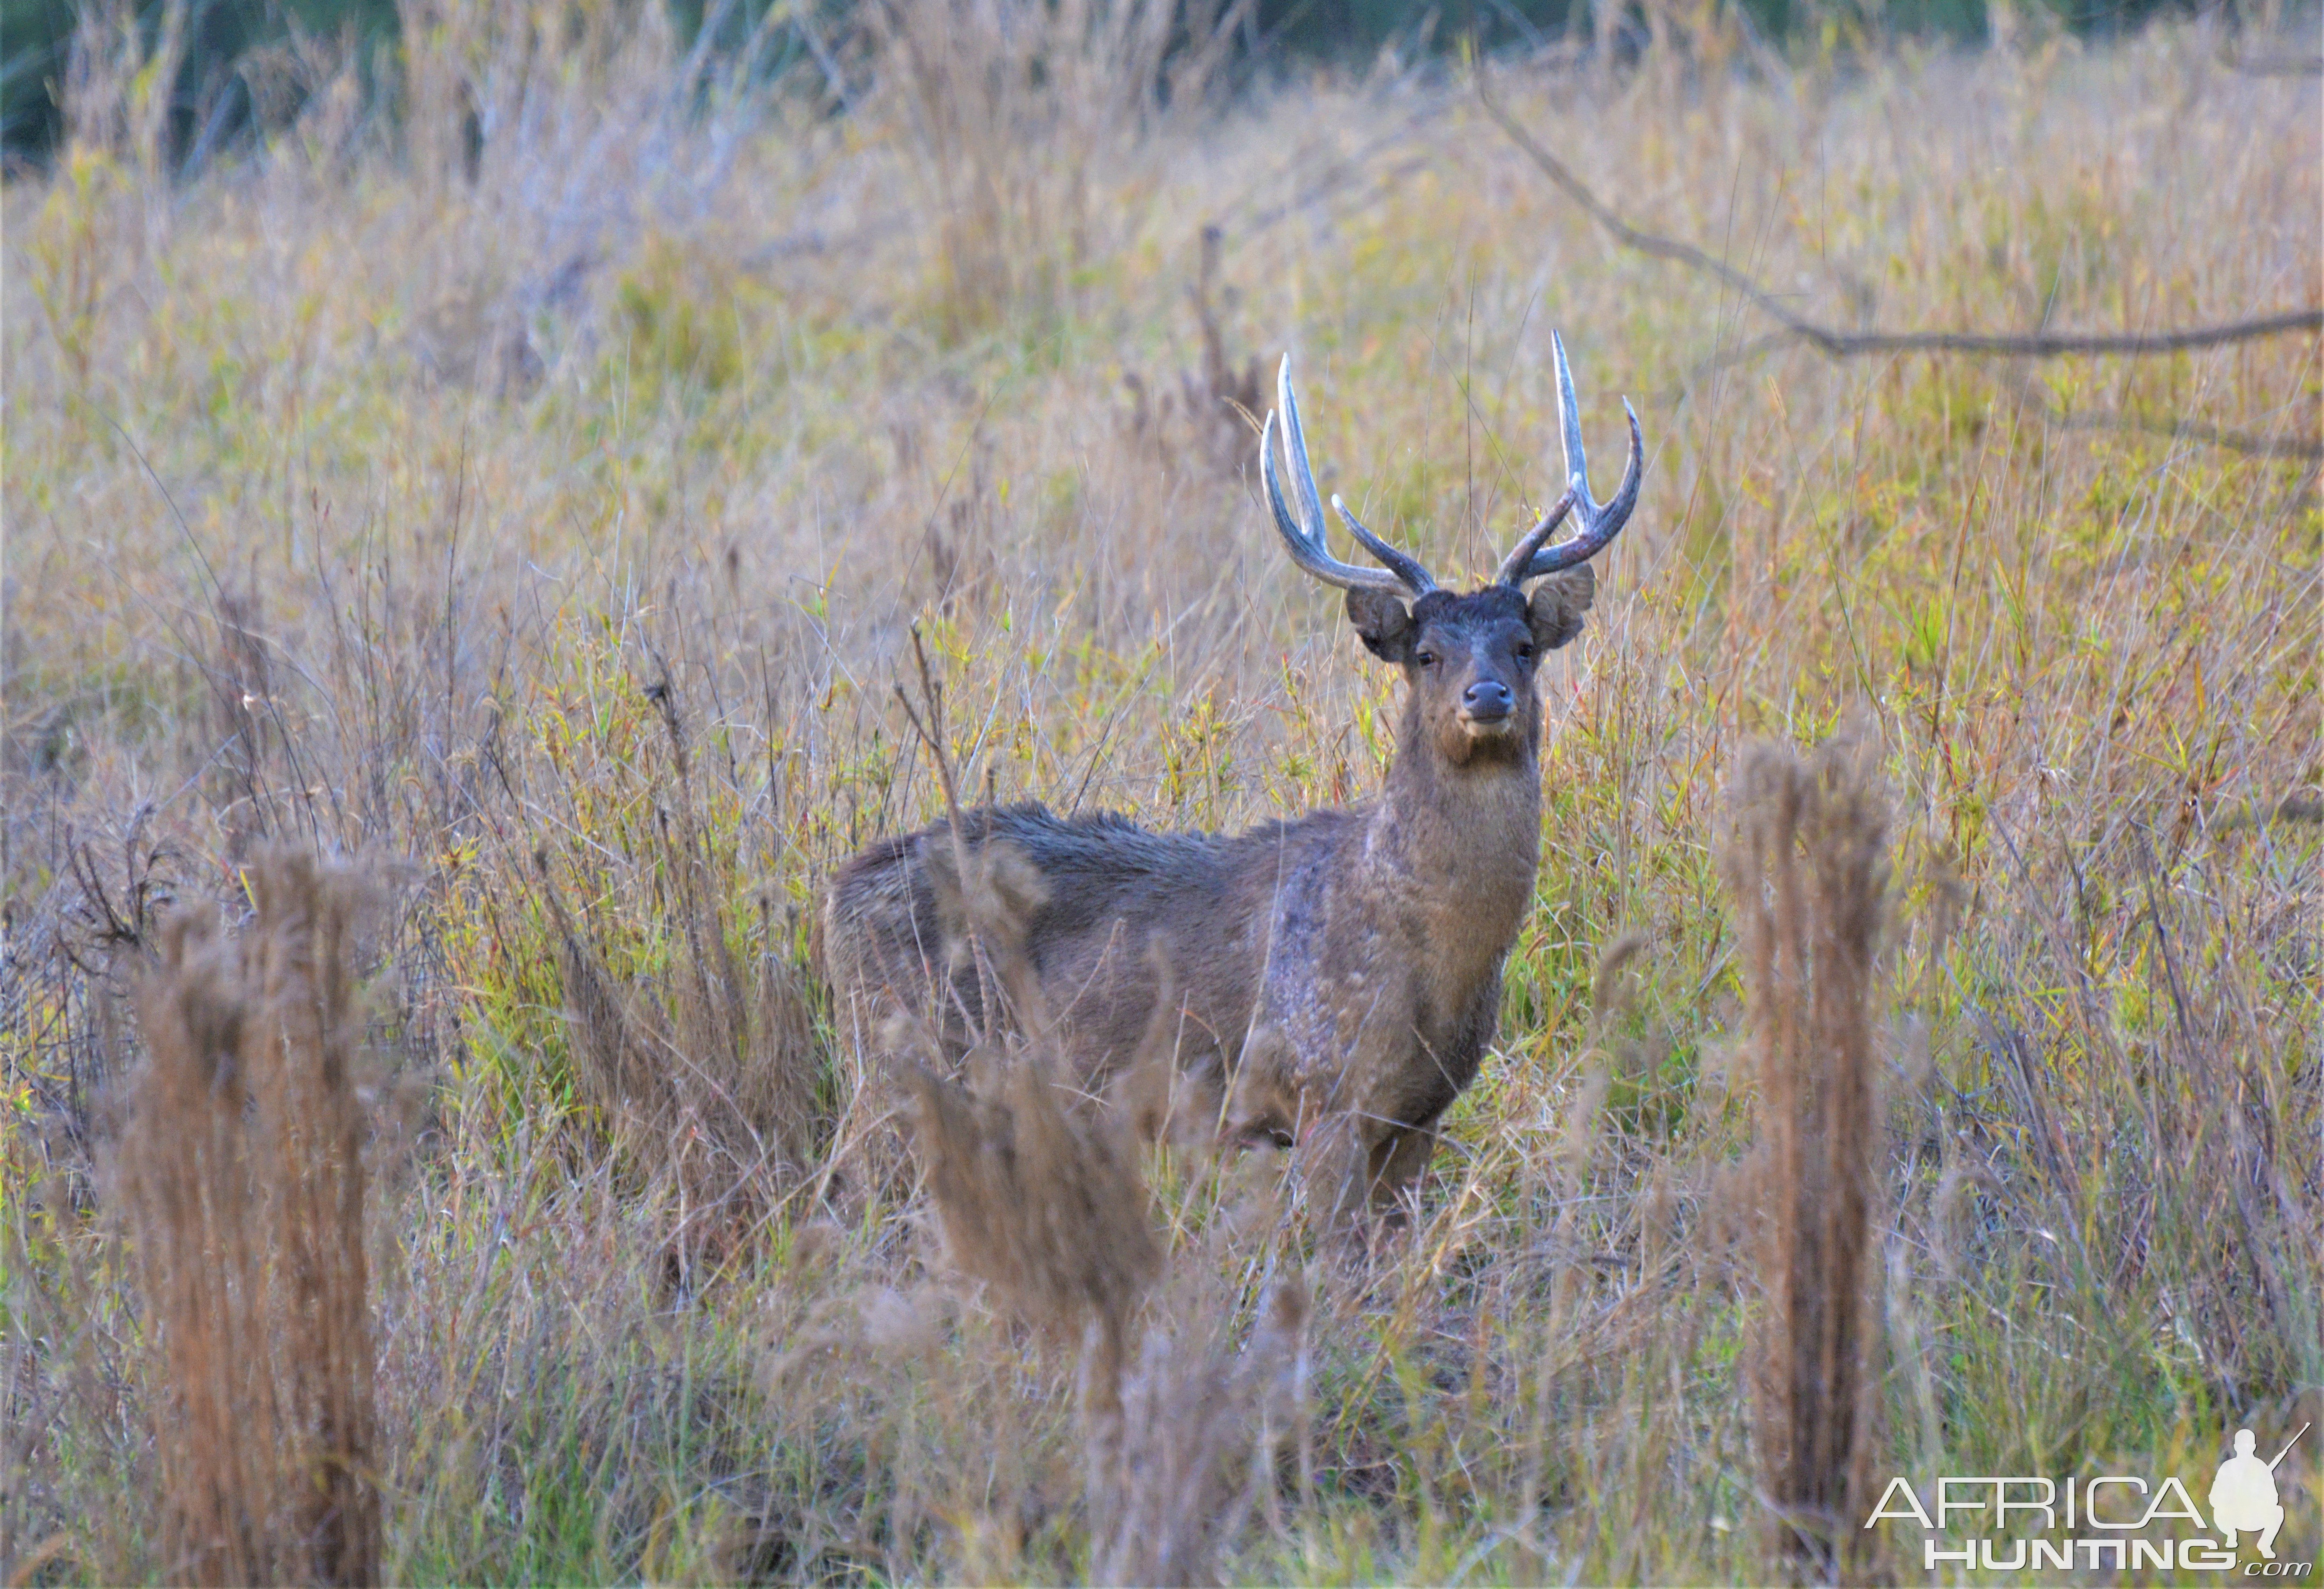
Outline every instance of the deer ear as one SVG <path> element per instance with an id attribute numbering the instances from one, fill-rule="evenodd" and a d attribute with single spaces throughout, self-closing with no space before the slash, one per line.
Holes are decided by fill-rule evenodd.
<path id="1" fill-rule="evenodd" d="M 1528 620 L 1537 645 L 1545 651 L 1561 648 L 1577 638 L 1586 624 L 1583 615 L 1593 605 L 1596 581 L 1592 567 L 1584 564 L 1545 579 L 1535 590 L 1528 604 Z"/>
<path id="2" fill-rule="evenodd" d="M 1347 616 L 1367 648 L 1375 655 L 1389 662 L 1403 663 L 1408 660 L 1415 630 L 1411 613 L 1402 601 L 1388 592 L 1357 587 L 1347 591 L 1346 601 Z"/>

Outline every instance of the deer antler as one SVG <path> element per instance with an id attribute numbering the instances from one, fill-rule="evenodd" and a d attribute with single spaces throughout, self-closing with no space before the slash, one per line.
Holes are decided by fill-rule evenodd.
<path id="1" fill-rule="evenodd" d="M 1553 344 L 1568 488 L 1538 522 L 1512 550 L 1498 575 L 1499 581 L 1514 586 L 1581 564 L 1602 550 L 1621 531 L 1634 509 L 1642 477 L 1642 439 L 1637 413 L 1624 400 L 1631 435 L 1624 476 L 1612 500 L 1601 504 L 1591 498 L 1587 480 L 1587 464 L 1571 371 L 1560 336 L 1553 330 Z M 1578 532 L 1554 546 L 1543 544 L 1570 513 L 1582 521 Z"/>
<path id="2" fill-rule="evenodd" d="M 1336 494 L 1332 499 L 1333 507 L 1359 543 L 1385 567 L 1381 569 L 1364 568 L 1338 560 L 1327 550 L 1321 503 L 1306 452 L 1286 353 L 1278 372 L 1278 409 L 1268 415 L 1261 435 L 1262 480 L 1277 527 L 1298 566 L 1317 579 L 1342 588 L 1385 590 L 1418 597 L 1437 589 L 1435 579 L 1417 560 L 1380 540 L 1354 517 Z M 1296 490 L 1297 513 L 1286 504 L 1276 470 L 1274 439 L 1278 413 L 1283 420 L 1282 448 Z"/>

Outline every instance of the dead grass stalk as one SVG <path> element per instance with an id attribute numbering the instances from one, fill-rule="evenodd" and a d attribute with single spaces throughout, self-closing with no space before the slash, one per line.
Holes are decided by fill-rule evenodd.
<path id="1" fill-rule="evenodd" d="M 1871 1222 L 1881 1137 L 1876 1101 L 1873 982 L 1886 876 L 1887 810 L 1867 741 L 1842 737 L 1804 762 L 1780 746 L 1758 745 L 1745 755 L 1734 797 L 1725 860 L 1739 917 L 1761 1109 L 1757 1153 L 1758 1272 L 1766 1298 L 1753 1367 L 1757 1455 L 1772 1553 L 1790 1570 L 1826 1582 L 1857 1566 L 1876 1411 L 1871 1369 L 1876 1319 Z"/>

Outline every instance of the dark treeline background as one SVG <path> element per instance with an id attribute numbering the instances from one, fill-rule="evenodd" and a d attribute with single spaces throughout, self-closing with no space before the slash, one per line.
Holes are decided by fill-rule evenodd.
<path id="1" fill-rule="evenodd" d="M 1592 0 L 1257 0 L 1237 40 L 1245 79 L 1303 63 L 1362 64 L 1393 45 L 1415 56 L 1450 51 L 1466 42 L 1493 51 L 1534 51 L 1563 38 L 1611 37 L 1619 48 L 1629 15 L 1608 30 L 1594 26 Z M 173 88 L 171 143 L 179 161 L 230 147 L 250 126 L 250 93 L 239 67 L 254 51 L 276 49 L 299 34 L 347 41 L 371 67 L 364 75 L 373 86 L 387 80 L 400 25 L 398 0 L 189 0 L 185 56 Z M 0 0 L 0 142 L 11 168 L 43 162 L 62 134 L 61 90 L 80 5 L 72 0 Z M 1738 5 L 1769 42 L 1784 44 L 1821 27 L 1840 7 L 1858 28 L 1882 33 L 1978 43 L 1989 32 L 1988 0 L 1720 0 Z M 2161 12 L 2193 10 L 2201 0 L 2028 0 L 2066 27 L 2083 34 L 2117 32 Z M 680 36 L 692 40 L 708 14 L 718 24 L 715 45 L 737 45 L 754 35 L 768 7 L 782 0 L 668 0 Z M 797 0 L 824 37 L 848 37 L 862 0 Z M 795 63 L 806 42 L 795 35 L 778 42 L 764 69 L 772 76 Z M 136 0 L 139 23 L 151 35 L 160 28 L 167 0 Z M 1635 0 L 1593 0 L 1631 9 Z"/>

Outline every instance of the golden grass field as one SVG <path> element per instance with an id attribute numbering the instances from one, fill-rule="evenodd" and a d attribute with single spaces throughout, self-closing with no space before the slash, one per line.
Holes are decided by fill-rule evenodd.
<path id="1" fill-rule="evenodd" d="M 195 1418 L 170 1296 L 241 1308 L 301 1230 L 369 1254 L 323 1332 L 376 1386 L 364 1461 L 386 1580 L 1738 1582 L 1775 1574 L 1751 1368 L 1766 1325 L 1748 1168 L 1762 1111 L 1727 872 L 1731 780 L 1752 745 L 1858 737 L 1885 790 L 1889 884 L 1874 973 L 1873 1474 L 2181 1474 L 2198 1497 L 2239 1424 L 2271 1451 L 2324 1410 L 2323 360 L 2312 331 L 2143 357 L 1822 356 L 1706 275 L 1618 245 L 1500 131 L 1458 60 L 1290 75 L 1224 98 L 1063 10 L 1032 46 L 905 17 L 770 92 L 738 89 L 652 24 L 415 7 L 398 118 L 370 111 L 325 45 L 276 65 L 312 90 L 257 154 L 173 185 L 134 60 L 91 72 L 69 147 L 5 190 L 5 963 L 0 963 L 7 1400 L 0 1446 L 0 1559 L 12 1584 L 180 1581 L 187 1485 L 307 1401 Z M 1647 473 L 1583 638 L 1553 661 L 1543 865 L 1486 1070 L 1454 1108 L 1412 1227 L 1353 1255 L 1312 1241 L 1269 1155 L 1176 1143 L 1137 1160 L 1164 1267 L 1134 1326 L 1118 1481 L 1099 1483 L 1072 1331 L 1038 1330 L 946 1261 L 879 1062 L 840 1032 L 816 971 L 816 890 L 859 844 L 942 816 L 943 792 L 895 697 L 917 624 L 945 686 L 953 759 L 973 790 L 1213 829 L 1366 795 L 1390 751 L 1397 684 L 1282 552 L 1258 497 L 1252 426 L 1291 351 L 1323 485 L 1448 577 L 1482 577 L 1559 486 L 1549 331 L 1571 349 L 1601 493 L 1619 469 L 1622 396 L 1640 411 Z M 1978 52 L 1810 30 L 1781 56 L 1715 13 L 1662 6 L 1634 64 L 1571 52 L 1485 64 L 1493 97 L 1630 222 L 1730 262 L 1800 314 L 1844 328 L 2154 332 L 2324 304 L 2324 103 L 2316 77 L 2236 70 L 2236 40 L 2176 22 L 2102 46 L 2024 24 Z M 340 1062 L 368 1201 L 254 1215 L 240 1259 L 185 1233 L 183 1193 L 243 1128 L 139 1082 L 158 1010 L 208 984 L 171 910 L 244 923 L 291 847 L 341 857 L 371 882 Z M 2311 1433 L 2281 1468 L 2286 1560 L 2319 1555 L 2324 1445 Z M 1921 1582 L 1920 1536 L 1884 1524 L 1850 1570 Z M 225 1353 L 254 1384 L 306 1348 L 263 1326 Z"/>

